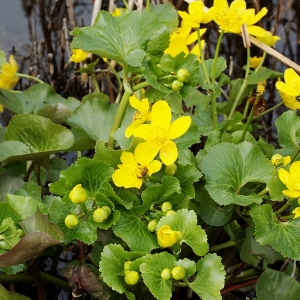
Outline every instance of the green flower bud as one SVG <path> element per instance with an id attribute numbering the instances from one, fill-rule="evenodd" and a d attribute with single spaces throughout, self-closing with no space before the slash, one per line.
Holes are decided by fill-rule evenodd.
<path id="1" fill-rule="evenodd" d="M 165 280 L 167 280 L 171 279 L 172 275 L 171 270 L 169 268 L 165 268 L 161 273 L 161 278 Z"/>
<path id="2" fill-rule="evenodd" d="M 185 269 L 181 266 L 177 266 L 173 268 L 171 272 L 172 273 L 172 277 L 176 280 L 182 280 L 185 276 Z"/>
<path id="3" fill-rule="evenodd" d="M 88 194 L 86 190 L 84 188 L 83 189 L 81 184 L 77 184 L 72 190 L 69 194 L 69 197 L 71 201 L 75 204 L 82 204 L 86 202 L 88 198 Z"/>
<path id="4" fill-rule="evenodd" d="M 107 211 L 109 217 L 111 215 L 111 211 L 112 211 L 110 207 L 108 206 L 103 206 L 102 208 Z"/>
<path id="5" fill-rule="evenodd" d="M 172 210 L 172 204 L 169 202 L 164 202 L 161 207 L 161 211 L 164 213 L 165 213 L 170 210 Z"/>
<path id="6" fill-rule="evenodd" d="M 165 216 L 169 216 L 172 215 L 177 213 L 175 211 L 171 209 L 172 210 L 168 210 L 165 214 Z"/>
<path id="7" fill-rule="evenodd" d="M 178 80 L 174 80 L 172 84 L 172 89 L 176 91 L 180 90 L 182 88 L 184 84 L 180 81 Z"/>
<path id="8" fill-rule="evenodd" d="M 21 229 L 17 229 L 17 234 L 20 238 L 24 236 L 25 234 L 23 230 Z"/>
<path id="9" fill-rule="evenodd" d="M 177 76 L 178 80 L 182 82 L 188 82 L 190 78 L 190 74 L 188 70 L 184 69 L 180 69 L 179 71 L 178 69 Z"/>
<path id="10" fill-rule="evenodd" d="M 166 166 L 165 171 L 166 174 L 170 175 L 174 175 L 176 173 L 177 169 L 176 163 L 175 165 L 173 162 L 173 164 Z"/>
<path id="11" fill-rule="evenodd" d="M 138 283 L 139 279 L 139 273 L 135 271 L 128 271 L 126 272 L 125 273 L 125 282 L 129 285 L 134 285 Z"/>
<path id="12" fill-rule="evenodd" d="M 105 209 L 101 208 L 97 208 L 93 213 L 93 220 L 98 223 L 102 223 L 102 222 L 106 221 L 106 220 L 108 217 L 109 216 L 107 211 Z"/>
<path id="13" fill-rule="evenodd" d="M 65 220 L 65 224 L 67 228 L 72 229 L 77 226 L 79 222 L 78 221 L 77 217 L 75 215 L 69 214 L 71 215 L 66 216 Z"/>
<path id="14" fill-rule="evenodd" d="M 152 220 L 148 223 L 147 227 L 148 231 L 153 232 L 155 232 L 157 226 L 157 222 L 154 218 L 154 220 Z"/>
<path id="15" fill-rule="evenodd" d="M 124 270 L 125 272 L 129 271 L 130 266 L 132 263 L 132 261 L 126 261 L 124 264 Z"/>

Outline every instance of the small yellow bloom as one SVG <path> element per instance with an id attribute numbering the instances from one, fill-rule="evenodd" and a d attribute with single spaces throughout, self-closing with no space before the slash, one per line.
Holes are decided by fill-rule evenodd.
<path id="1" fill-rule="evenodd" d="M 191 122 L 191 116 L 182 116 L 171 122 L 172 114 L 171 110 L 167 102 L 163 100 L 158 100 L 152 107 L 151 124 L 141 124 L 134 132 L 134 136 L 142 138 L 146 141 L 145 142 L 139 143 L 135 150 L 135 156 L 137 161 L 141 161 L 147 158 L 147 161 L 152 161 L 158 153 L 161 160 L 165 165 L 170 165 L 174 163 L 178 156 L 177 145 L 172 141 L 184 134 L 190 126 Z"/>
<path id="2" fill-rule="evenodd" d="M 81 204 L 86 202 L 88 198 L 88 194 L 86 190 L 83 188 L 81 184 L 77 184 L 71 191 L 69 194 L 69 197 L 71 201 L 75 204 Z"/>
<path id="3" fill-rule="evenodd" d="M 72 49 L 72 54 L 70 58 L 71 61 L 77 63 L 84 61 L 87 57 L 88 56 L 88 52 L 86 52 L 80 49 Z"/>
<path id="4" fill-rule="evenodd" d="M 131 106 L 137 110 L 133 117 L 133 121 L 127 128 L 125 132 L 125 136 L 128 138 L 132 135 L 135 128 L 140 125 L 147 121 L 151 121 L 151 112 L 149 112 L 149 102 L 147 98 L 145 98 L 140 101 L 139 102 L 138 98 L 134 95 L 129 98 L 129 102 Z"/>
<path id="5" fill-rule="evenodd" d="M 290 163 L 291 159 L 290 156 L 283 157 L 279 154 L 274 154 L 271 159 L 271 161 L 274 166 L 279 167 L 285 166 Z"/>
<path id="6" fill-rule="evenodd" d="M 206 11 L 205 10 L 204 3 L 201 1 L 194 1 L 196 2 L 191 2 L 188 7 L 188 12 L 190 13 L 187 13 L 183 11 L 178 11 L 178 13 L 181 17 L 182 19 L 182 23 L 186 26 L 197 28 L 200 26 L 200 22 L 205 24 L 211 21 L 212 17 L 210 13 L 210 10 Z"/>
<path id="7" fill-rule="evenodd" d="M 300 207 L 295 208 L 292 212 L 294 214 L 296 215 L 292 218 L 294 219 L 300 217 Z"/>
<path id="8" fill-rule="evenodd" d="M 278 174 L 281 181 L 286 185 L 287 189 L 288 190 L 283 190 L 283 194 L 288 197 L 292 198 L 296 198 L 300 197 L 300 161 L 293 162 L 290 168 L 289 171 L 288 171 L 284 169 L 283 168 L 279 169 Z"/>
<path id="9" fill-rule="evenodd" d="M 280 91 L 290 96 L 299 96 L 300 94 L 300 78 L 298 74 L 291 68 L 287 68 L 284 73 L 284 77 L 285 83 L 281 81 L 277 81 L 276 84 L 276 88 Z"/>
<path id="10" fill-rule="evenodd" d="M 8 90 L 12 89 L 16 84 L 18 82 L 18 78 L 16 75 L 16 74 L 18 70 L 18 65 L 16 61 L 15 60 L 13 55 L 10 55 L 9 60 L 9 62 L 5 62 L 2 66 L 2 68 L 0 71 L 0 88 Z"/>
<path id="11" fill-rule="evenodd" d="M 256 37 L 257 39 L 265 44 L 270 47 L 273 47 L 278 40 L 280 40 L 280 37 L 278 36 L 274 36 L 270 31 L 266 31 L 265 29 L 265 32 L 263 36 L 258 36 Z M 255 35 L 254 33 L 253 35 Z"/>
<path id="12" fill-rule="evenodd" d="M 250 67 L 255 69 L 259 66 L 261 62 L 263 57 L 259 57 L 255 56 L 254 57 L 250 57 Z"/>
<path id="13" fill-rule="evenodd" d="M 278 91 L 279 94 L 283 102 L 286 107 L 292 110 L 295 110 L 300 109 L 300 103 L 295 96 L 290 96 L 281 91 Z"/>
<path id="14" fill-rule="evenodd" d="M 170 41 L 169 46 L 164 52 L 164 53 L 168 53 L 173 57 L 177 56 L 179 53 L 183 52 L 186 54 L 190 54 L 188 46 L 196 41 L 198 37 L 197 36 L 197 32 L 194 32 L 190 34 L 192 28 L 187 26 L 183 26 L 175 30 L 170 36 Z M 200 29 L 200 36 L 202 36 L 206 31 L 206 29 Z"/>
<path id="15" fill-rule="evenodd" d="M 111 11 L 111 15 L 117 17 L 115 16 L 120 16 L 121 15 L 121 11 L 120 8 L 116 8 L 112 13 Z"/>
<path id="16" fill-rule="evenodd" d="M 147 175 L 151 176 L 154 173 L 158 172 L 162 165 L 160 161 L 152 159 L 148 160 L 149 157 L 145 156 L 140 157 L 140 159 L 137 158 L 136 155 L 130 152 L 123 151 L 120 159 L 122 163 L 118 165 L 119 169 L 115 170 L 112 176 L 112 179 L 115 185 L 119 187 L 132 188 L 130 187 L 140 188 L 142 184 L 144 177 Z"/>
<path id="17" fill-rule="evenodd" d="M 179 231 L 175 231 L 171 229 L 169 225 L 163 225 L 157 232 L 157 237 L 158 243 L 161 247 L 165 248 L 173 246 L 175 244 L 182 239 L 182 233 Z"/>
<path id="18" fill-rule="evenodd" d="M 220 27 L 223 30 L 234 33 L 241 33 L 241 27 L 246 21 L 248 17 L 246 13 L 246 4 L 245 0 L 234 0 L 229 7 L 227 0 L 214 0 L 213 6 L 210 10 L 214 20 Z"/>

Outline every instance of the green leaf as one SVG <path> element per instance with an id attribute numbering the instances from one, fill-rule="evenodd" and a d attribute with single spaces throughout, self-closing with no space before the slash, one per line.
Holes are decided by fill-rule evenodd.
<path id="1" fill-rule="evenodd" d="M 22 237 L 20 241 L 11 249 L 5 253 L 0 256 L 0 266 L 2 267 L 13 266 L 27 261 L 36 257 L 40 253 L 50 246 L 58 244 L 64 241 L 63 235 L 59 228 L 54 224 L 48 222 L 48 217 L 44 215 L 38 210 L 36 212 L 20 223 L 26 235 Z"/>
<path id="2" fill-rule="evenodd" d="M 21 179 L 17 177 L 10 176 L 5 174 L 1 174 L 0 177 L 0 201 L 4 201 L 6 194 L 14 194 L 15 191 L 21 189 L 25 182 Z"/>
<path id="3" fill-rule="evenodd" d="M 181 209 L 174 214 L 169 216 L 162 217 L 159 222 L 157 226 L 157 230 L 164 225 L 169 225 L 172 230 L 179 231 L 182 233 L 182 239 L 180 242 L 180 244 L 184 242 L 191 247 L 195 254 L 201 256 L 205 255 L 208 251 L 208 246 L 206 232 L 200 227 L 202 226 L 197 225 L 197 215 L 193 210 Z"/>
<path id="4" fill-rule="evenodd" d="M 57 198 L 53 198 L 51 206 L 49 210 L 49 214 L 52 222 L 53 222 L 59 227 L 62 232 L 64 236 L 64 241 L 66 244 L 74 240 L 79 240 L 89 245 L 95 242 L 97 238 L 97 229 L 95 225 L 88 219 L 81 219 L 76 227 L 72 229 L 67 228 L 64 221 L 66 216 L 72 213 L 75 213 L 75 211 L 78 206 L 71 203 L 67 203 L 64 201 Z"/>
<path id="5" fill-rule="evenodd" d="M 283 201 L 285 196 L 284 195 L 281 191 L 286 190 L 286 186 L 279 178 L 278 174 L 276 174 L 275 178 L 267 184 L 267 187 L 269 191 L 270 197 L 271 195 L 271 200 L 276 201 Z"/>
<path id="6" fill-rule="evenodd" d="M 299 299 L 300 287 L 299 282 L 293 278 L 281 272 L 269 269 L 266 269 L 259 278 L 256 285 L 256 292 L 258 297 L 267 300 L 295 300 Z"/>
<path id="7" fill-rule="evenodd" d="M 2 300 L 29 300 L 31 299 L 26 296 L 24 296 L 17 293 L 8 291 L 1 285 L 0 286 L 0 296 Z"/>
<path id="8" fill-rule="evenodd" d="M 0 222 L 1 222 L 5 219 L 9 217 L 10 217 L 15 221 L 13 222 L 18 222 L 20 220 L 20 216 L 8 203 L 4 203 L 0 202 Z"/>
<path id="9" fill-rule="evenodd" d="M 268 263 L 272 264 L 277 260 L 282 260 L 282 256 L 277 252 L 269 245 L 262 245 L 257 242 L 254 238 L 253 235 L 254 235 L 254 231 L 252 227 L 248 227 L 247 229 L 246 227 L 246 237 L 244 242 L 241 248 L 240 256 L 242 260 L 244 262 L 254 266 L 255 267 L 257 267 L 259 262 L 261 261 L 260 257 L 261 258 L 265 259 Z"/>
<path id="10" fill-rule="evenodd" d="M 187 131 L 180 137 L 175 140 L 176 146 L 177 144 L 178 149 L 186 149 L 195 144 L 199 143 L 200 137 L 200 130 L 197 125 L 193 122 L 192 121 L 191 125 Z"/>
<path id="11" fill-rule="evenodd" d="M 196 182 L 200 179 L 202 175 L 195 166 L 191 165 L 187 165 L 183 166 L 184 165 L 177 164 L 177 170 L 174 176 L 179 180 L 181 191 L 184 197 L 182 201 L 179 205 L 178 208 L 186 208 L 188 205 L 189 200 L 195 197 L 195 191 L 193 186 L 194 182 Z"/>
<path id="12" fill-rule="evenodd" d="M 182 266 L 185 270 L 185 277 L 190 277 L 195 274 L 196 270 L 196 266 L 195 262 L 189 259 L 185 258 L 179 260 L 174 263 L 175 266 Z"/>
<path id="13" fill-rule="evenodd" d="M 147 227 L 147 223 L 141 219 L 138 215 L 136 215 L 130 211 L 124 209 L 120 209 L 121 215 L 115 226 L 113 226 L 113 230 L 115 235 L 123 239 L 133 251 L 142 251 L 149 252 L 153 249 L 159 247 L 156 240 L 156 235 L 148 231 Z"/>
<path id="14" fill-rule="evenodd" d="M 105 57 L 116 61 L 123 65 L 130 65 L 134 67 L 140 66 L 143 59 L 145 57 L 148 43 L 159 36 L 159 32 L 163 34 L 164 31 L 168 32 L 167 27 L 162 24 L 157 18 L 155 14 L 144 10 L 145 11 L 133 11 L 117 18 L 105 11 L 101 11 L 92 26 L 78 28 L 74 31 L 75 37 L 71 44 L 71 48 L 78 48 L 95 54 L 101 57 Z"/>
<path id="15" fill-rule="evenodd" d="M 201 137 L 201 135 L 203 135 L 207 136 L 209 132 L 214 130 L 214 127 L 211 115 L 211 107 L 209 106 L 207 106 L 206 110 L 202 111 L 203 110 L 196 110 L 194 114 L 195 115 L 191 115 L 192 120 L 198 127 L 198 131 Z"/>
<path id="16" fill-rule="evenodd" d="M 32 159 L 47 156 L 58 151 L 69 148 L 73 144 L 74 140 L 73 134 L 67 129 L 60 125 L 52 123 L 49 119 L 39 116 L 31 114 L 24 115 L 15 115 L 11 120 L 7 128 L 6 137 L 6 142 L 0 144 L 0 161 L 10 158 L 10 160 L 17 159 L 17 160 L 24 159 Z"/>
<path id="17" fill-rule="evenodd" d="M 206 256 L 198 261 L 196 265 L 197 269 L 197 277 L 193 282 L 188 285 L 197 295 L 201 297 L 202 300 L 221 300 L 222 298 L 220 291 L 224 286 L 225 280 L 225 272 L 224 267 L 221 262 L 221 258 L 215 254 L 207 254 Z"/>
<path id="18" fill-rule="evenodd" d="M 238 145 L 227 143 L 221 143 L 211 148 L 202 160 L 202 172 L 205 174 L 207 183 L 205 187 L 214 201 L 221 205 L 228 205 L 233 203 L 244 206 L 254 203 L 260 203 L 263 198 L 252 192 L 251 194 L 245 195 L 241 194 L 243 186 L 249 182 L 269 182 L 271 178 L 273 170 L 273 164 L 264 156 L 259 147 L 248 142 L 244 142 Z"/>
<path id="19" fill-rule="evenodd" d="M 253 207 L 250 213 L 255 225 L 255 236 L 257 241 L 262 245 L 270 244 L 275 250 L 279 252 L 285 257 L 291 258 L 296 260 L 300 260 L 300 231 L 299 233 L 300 220 L 299 218 L 293 219 L 286 222 L 282 222 L 276 219 L 273 212 L 271 204 L 264 204 L 266 205 L 257 206 Z"/>
<path id="20" fill-rule="evenodd" d="M 108 181 L 111 177 L 114 170 L 107 164 L 101 161 L 96 161 L 91 159 L 85 158 L 79 158 L 75 163 L 71 165 L 69 169 L 61 172 L 61 177 L 59 181 L 54 183 L 50 186 L 50 191 L 59 195 L 63 197 L 67 194 L 78 184 L 82 184 L 82 186 L 88 193 L 90 198 L 94 198 L 97 193 L 101 193 L 105 195 L 109 198 L 116 204 L 124 206 L 125 205 L 122 199 L 116 195 Z"/>
<path id="21" fill-rule="evenodd" d="M 277 118 L 275 124 L 277 128 L 279 140 L 279 143 L 282 148 L 292 148 L 299 147 L 300 139 L 300 119 L 297 115 L 295 111 L 288 110 L 290 111 L 285 112 Z"/>
<path id="22" fill-rule="evenodd" d="M 122 246 L 114 244 L 110 244 L 105 246 L 101 255 L 101 260 L 99 265 L 102 278 L 105 283 L 115 291 L 121 294 L 125 293 L 128 299 L 135 300 L 135 295 L 127 289 L 126 284 L 124 278 L 125 274 L 124 273 L 124 263 L 127 261 L 133 261 L 138 258 L 145 256 L 148 253 L 136 252 L 128 252 L 123 250 Z"/>
<path id="23" fill-rule="evenodd" d="M 249 85 L 250 84 L 253 85 L 257 85 L 258 83 L 271 78 L 276 78 L 281 77 L 282 73 L 274 71 L 264 67 L 262 67 L 257 71 L 253 72 L 249 75 L 247 80 Z"/>
<path id="24" fill-rule="evenodd" d="M 140 268 L 144 283 L 147 286 L 154 297 L 159 300 L 164 300 L 171 299 L 172 293 L 172 280 L 166 280 L 161 278 L 161 272 L 166 268 L 172 269 L 174 266 L 175 260 L 174 256 L 166 252 L 156 254 L 152 255 L 151 258 L 141 265 Z"/>

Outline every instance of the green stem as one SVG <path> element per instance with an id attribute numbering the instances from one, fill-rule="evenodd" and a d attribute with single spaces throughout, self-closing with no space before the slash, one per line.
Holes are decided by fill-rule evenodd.
<path id="1" fill-rule="evenodd" d="M 217 62 L 218 57 L 221 44 L 222 39 L 224 34 L 224 30 L 222 30 L 218 39 L 218 41 L 216 47 L 213 63 L 211 74 L 211 83 L 214 84 L 215 80 L 215 78 Z"/>
<path id="2" fill-rule="evenodd" d="M 123 0 L 123 3 L 127 10 L 130 11 L 130 9 L 126 0 Z"/>
<path id="3" fill-rule="evenodd" d="M 257 73 L 263 64 L 266 57 L 267 53 L 265 50 L 263 53 L 262 59 L 260 63 L 255 70 L 255 73 Z"/>
<path id="4" fill-rule="evenodd" d="M 149 82 L 145 81 L 145 82 L 140 83 L 132 87 L 132 90 L 135 91 L 136 91 L 142 88 L 146 87 L 150 85 Z"/>
<path id="5" fill-rule="evenodd" d="M 145 178 L 158 183 L 162 183 L 162 180 L 159 178 L 155 178 L 157 177 L 147 175 L 146 177 L 145 175 Z"/>
<path id="6" fill-rule="evenodd" d="M 151 2 L 150 0 L 146 0 L 146 11 L 149 11 Z"/>
<path id="7" fill-rule="evenodd" d="M 34 81 L 38 81 L 36 82 L 44 84 L 46 83 L 41 80 L 33 76 L 26 74 L 18 73 L 14 74 L 19 77 L 29 79 Z"/>
<path id="8" fill-rule="evenodd" d="M 237 142 L 239 143 L 243 142 L 244 139 L 247 131 L 248 131 L 248 129 L 252 121 L 254 115 L 254 111 L 253 106 L 251 110 L 251 111 L 246 123 L 242 133 L 242 135 L 239 141 Z"/>
<path id="9" fill-rule="evenodd" d="M 295 218 L 294 217 L 294 215 L 290 215 L 286 216 L 282 216 L 278 219 L 283 220 L 287 220 Z"/>
<path id="10" fill-rule="evenodd" d="M 100 89 L 95 75 L 94 73 L 91 73 L 91 77 L 96 90 L 96 92 L 100 93 Z"/>
<path id="11" fill-rule="evenodd" d="M 205 63 L 204 58 L 204 54 L 201 47 L 200 29 L 198 26 L 197 31 L 197 33 L 198 43 L 200 55 L 201 61 L 201 65 L 203 69 L 204 75 L 205 73 L 206 82 L 209 83 L 210 83 L 210 81 L 207 69 Z"/>
<path id="12" fill-rule="evenodd" d="M 247 61 L 245 77 L 242 85 L 237 96 L 236 97 L 231 108 L 231 110 L 228 116 L 228 119 L 231 119 L 234 113 L 236 108 L 238 105 L 245 90 L 248 84 L 248 80 L 247 80 L 249 75 L 250 67 L 250 49 L 251 48 L 247 47 Z"/>
<path id="13" fill-rule="evenodd" d="M 258 116 L 254 116 L 253 119 L 254 120 L 266 114 L 267 114 L 272 111 L 276 109 L 282 105 L 283 104 L 285 103 L 282 101 L 281 102 L 277 104 L 271 108 L 267 110 L 266 110 L 263 112 Z"/>
<path id="14" fill-rule="evenodd" d="M 297 158 L 300 152 L 300 150 L 296 150 L 291 156 L 291 163 Z"/>
<path id="15" fill-rule="evenodd" d="M 287 202 L 279 209 L 275 212 L 277 216 L 278 215 L 279 215 L 285 211 L 290 205 L 294 200 L 295 199 L 289 198 Z"/>
<path id="16" fill-rule="evenodd" d="M 226 242 L 221 244 L 215 245 L 210 248 L 209 252 L 212 252 L 226 248 L 231 247 L 235 245 L 235 242 L 231 240 L 230 240 Z"/>
<path id="17" fill-rule="evenodd" d="M 125 90 L 125 91 L 119 105 L 113 124 L 109 134 L 108 147 L 111 147 L 109 148 L 114 149 L 116 140 L 115 142 L 114 136 L 116 131 L 120 126 L 122 122 L 124 115 L 129 101 L 129 97 L 133 94 L 129 92 Z"/>
<path id="18" fill-rule="evenodd" d="M 120 77 L 113 66 L 111 64 L 108 60 L 107 63 L 110 69 L 114 74 L 118 82 L 119 86 L 120 89 L 122 85 L 122 83 Z"/>

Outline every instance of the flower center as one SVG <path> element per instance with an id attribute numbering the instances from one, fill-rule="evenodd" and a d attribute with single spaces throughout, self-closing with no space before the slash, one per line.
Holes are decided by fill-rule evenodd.
<path id="1" fill-rule="evenodd" d="M 141 112 L 135 112 L 133 116 L 133 121 L 139 120 L 143 118 L 143 113 Z"/>
<path id="2" fill-rule="evenodd" d="M 292 180 L 291 184 L 294 190 L 299 191 L 300 191 L 300 176 L 296 176 L 292 178 Z"/>
<path id="3" fill-rule="evenodd" d="M 148 168 L 144 166 L 139 165 L 136 169 L 135 171 L 137 178 L 141 178 L 145 177 L 148 171 Z"/>
<path id="4" fill-rule="evenodd" d="M 229 10 L 223 10 L 223 11 L 219 13 L 219 20 L 220 20 L 222 24 L 226 24 L 226 26 L 233 27 L 241 26 L 242 20 L 242 19 L 239 15 L 237 10 L 231 9 Z"/>

